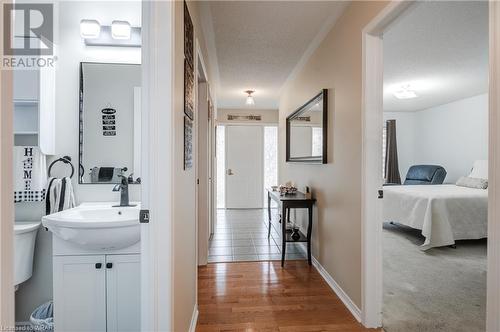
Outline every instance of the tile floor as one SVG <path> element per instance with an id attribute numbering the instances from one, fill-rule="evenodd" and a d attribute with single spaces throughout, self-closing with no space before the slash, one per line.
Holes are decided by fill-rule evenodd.
<path id="1" fill-rule="evenodd" d="M 217 227 L 215 232 L 209 242 L 209 254 L 208 263 L 221 262 L 256 261 L 271 260 L 281 260 L 281 248 L 280 225 L 277 220 L 277 211 L 273 210 L 273 219 L 270 239 L 268 236 L 268 218 L 266 209 L 230 210 L 219 209 L 217 213 Z M 302 244 L 288 243 L 286 251 L 286 260 L 306 259 L 303 249 L 301 248 Z"/>

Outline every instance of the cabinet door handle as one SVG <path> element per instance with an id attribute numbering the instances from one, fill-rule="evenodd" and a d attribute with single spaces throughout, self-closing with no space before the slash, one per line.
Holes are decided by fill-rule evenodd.
<path id="1" fill-rule="evenodd" d="M 96 263 L 95 266 L 96 269 L 101 269 L 102 265 L 102 263 Z"/>
<path id="2" fill-rule="evenodd" d="M 113 265 L 113 263 L 106 263 L 106 268 L 111 269 Z"/>

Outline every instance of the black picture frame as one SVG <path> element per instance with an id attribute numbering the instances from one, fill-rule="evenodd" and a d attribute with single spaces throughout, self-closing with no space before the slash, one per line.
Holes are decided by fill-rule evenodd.
<path id="1" fill-rule="evenodd" d="M 328 160 L 327 152 L 328 132 L 328 89 L 323 89 L 320 93 L 316 95 L 292 113 L 286 118 L 286 163 L 298 163 L 321 164 L 327 164 Z M 301 117 L 306 110 L 308 110 L 311 105 L 318 102 L 322 102 L 323 111 L 322 118 L 322 155 L 319 157 L 291 157 L 291 149 L 290 124 L 292 120 Z"/>
<path id="2" fill-rule="evenodd" d="M 186 58 L 184 61 L 184 113 L 192 120 L 194 120 L 194 105 L 195 95 L 194 69 Z"/>
<path id="3" fill-rule="evenodd" d="M 184 116 L 184 170 L 187 170 L 192 168 L 193 164 L 193 122 L 188 116 Z"/>

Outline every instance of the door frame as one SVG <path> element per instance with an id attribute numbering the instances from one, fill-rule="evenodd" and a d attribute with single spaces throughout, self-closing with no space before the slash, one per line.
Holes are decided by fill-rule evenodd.
<path id="1" fill-rule="evenodd" d="M 14 272 L 14 245 L 13 240 L 14 205 L 12 197 L 13 187 L 13 180 L 12 176 L 13 172 L 13 153 L 12 147 L 14 146 L 13 123 L 13 74 L 12 70 L 0 70 L 0 155 L 1 159 L 0 168 L 0 270 L 2 271 L 0 275 L 0 326 L 7 327 L 13 327 L 15 320 L 14 289 L 13 285 L 14 281 L 13 270 Z M 0 24 L 0 36 L 4 36 L 3 24 Z M 3 17 L 3 6 L 0 6 L 0 17 Z M 0 44 L 0 51 L 3 55 L 3 43 Z"/>
<path id="2" fill-rule="evenodd" d="M 391 1 L 363 30 L 362 81 L 362 212 L 362 322 L 364 326 L 373 328 L 382 326 L 382 205 L 381 200 L 377 199 L 377 191 L 382 188 L 382 162 L 381 158 L 383 114 L 383 32 L 400 14 L 411 6 L 413 2 L 399 1 Z M 500 156 L 500 86 L 499 82 L 500 68 L 500 2 L 490 1 L 489 18 L 490 83 L 489 90 L 489 196 L 488 219 L 488 254 L 487 309 L 486 325 L 488 332 L 500 331 L 500 266 L 500 196 L 498 192 L 500 185 Z"/>
<path id="3" fill-rule="evenodd" d="M 173 192 L 164 188 L 173 188 L 173 145 L 174 107 L 173 103 L 174 89 L 174 38 L 175 28 L 174 11 L 175 1 L 142 1 L 142 8 L 142 150 L 142 182 L 141 186 L 142 209 L 150 209 L 150 221 L 146 224 L 141 224 L 141 331 L 170 331 L 173 326 L 173 291 L 172 287 L 173 275 Z"/>
<path id="4" fill-rule="evenodd" d="M 206 84 L 207 96 L 207 102 L 208 104 L 209 86 L 209 80 L 203 55 L 200 48 L 200 44 L 198 38 L 195 39 L 195 59 L 196 57 L 195 70 L 196 75 L 195 84 L 195 105 L 196 109 L 195 116 L 195 134 L 193 154 L 195 157 L 195 176 L 196 180 L 195 189 L 195 209 L 196 231 L 197 246 L 196 251 L 196 266 L 206 265 L 208 260 L 208 239 L 205 241 L 201 241 L 199 232 L 200 228 L 199 193 L 200 192 L 199 185 L 200 179 L 199 138 L 199 130 L 200 124 L 199 120 L 200 104 L 200 98 L 199 93 L 200 83 Z M 203 74 L 204 82 L 199 82 L 199 73 Z M 210 161 L 210 157 L 207 150 L 208 161 L 207 159 L 207 168 Z M 208 219 L 207 222 L 209 226 L 211 216 L 207 214 Z M 201 257 L 200 253 L 200 247 L 204 249 Z M 210 129 L 208 126 L 208 135 L 210 135 Z"/>

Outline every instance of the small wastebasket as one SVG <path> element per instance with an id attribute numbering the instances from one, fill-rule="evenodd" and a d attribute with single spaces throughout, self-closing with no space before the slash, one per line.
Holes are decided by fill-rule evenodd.
<path id="1" fill-rule="evenodd" d="M 30 321 L 33 325 L 35 327 L 35 331 L 52 331 L 54 327 L 53 318 L 53 301 L 49 301 L 41 305 L 34 310 L 30 317 Z"/>

